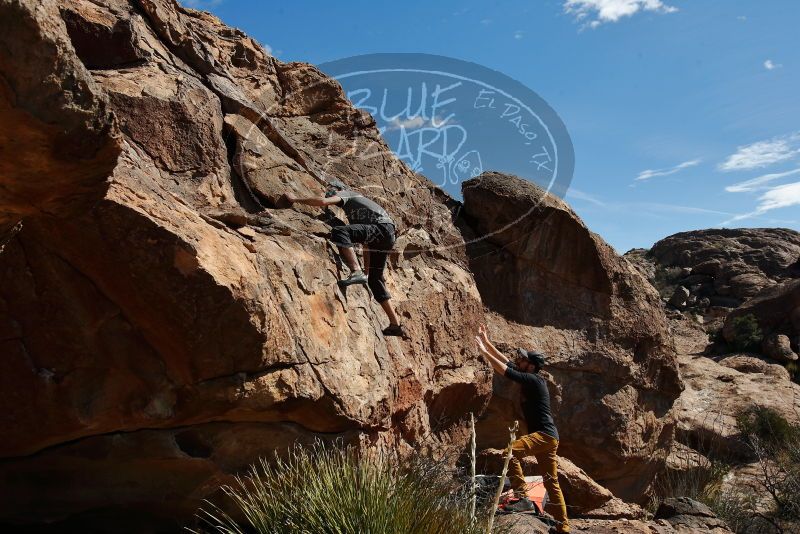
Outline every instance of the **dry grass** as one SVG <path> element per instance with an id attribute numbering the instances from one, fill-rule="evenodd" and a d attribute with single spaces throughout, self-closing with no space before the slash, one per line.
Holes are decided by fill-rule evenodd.
<path id="1" fill-rule="evenodd" d="M 359 533 L 383 534 L 406 533 L 410 534 L 483 533 L 488 517 L 488 507 L 478 510 L 477 521 L 470 518 L 470 498 L 468 486 L 453 478 L 453 473 L 441 463 L 431 460 L 402 461 L 393 455 L 361 454 L 352 448 L 317 445 L 308 448 L 297 446 L 284 461 L 277 458 L 272 462 L 260 461 L 246 476 L 237 478 L 236 483 L 223 489 L 228 502 L 217 505 L 209 503 L 198 513 L 198 526 L 191 532 L 214 532 L 224 534 L 265 533 L 328 533 L 332 534 Z"/>

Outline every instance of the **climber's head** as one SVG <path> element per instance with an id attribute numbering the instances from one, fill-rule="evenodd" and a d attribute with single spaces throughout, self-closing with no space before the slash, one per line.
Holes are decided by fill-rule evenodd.
<path id="1" fill-rule="evenodd" d="M 328 187 L 325 194 L 326 198 L 332 197 L 338 194 L 339 191 L 346 189 L 346 186 L 340 181 L 336 179 L 330 178 L 327 183 Z"/>
<path id="2" fill-rule="evenodd" d="M 538 373 L 545 364 L 547 362 L 541 353 L 534 351 L 529 351 L 521 348 L 517 350 L 517 357 L 515 363 L 518 369 L 524 372 Z"/>

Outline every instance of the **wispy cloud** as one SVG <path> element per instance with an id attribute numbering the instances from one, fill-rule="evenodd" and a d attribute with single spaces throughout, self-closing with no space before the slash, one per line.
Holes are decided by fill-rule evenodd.
<path id="1" fill-rule="evenodd" d="M 732 215 L 732 213 L 723 211 L 697 207 L 658 203 L 635 203 L 635 204 L 630 205 L 639 209 L 668 213 L 691 214 L 727 215 Z"/>
<path id="2" fill-rule="evenodd" d="M 565 198 L 569 199 L 573 199 L 585 201 L 600 207 L 607 207 L 607 203 L 600 200 L 596 197 L 589 194 L 581 190 L 575 188 L 571 188 L 566 192 Z"/>
<path id="3" fill-rule="evenodd" d="M 565 12 L 574 15 L 576 20 L 585 22 L 588 27 L 595 28 L 603 23 L 616 22 L 623 18 L 632 16 L 639 12 L 648 11 L 662 13 L 673 13 L 679 10 L 675 7 L 665 4 L 660 0 L 565 0 L 564 5 Z"/>
<path id="4" fill-rule="evenodd" d="M 485 18 L 480 20 L 480 24 L 484 25 L 488 25 L 492 23 L 493 21 L 493 20 L 489 18 Z"/>
<path id="5" fill-rule="evenodd" d="M 776 209 L 798 205 L 800 205 L 800 182 L 793 182 L 770 189 L 759 198 L 760 204 L 757 210 L 760 213 Z"/>
<path id="6" fill-rule="evenodd" d="M 777 180 L 800 173 L 800 168 L 794 170 L 780 173 L 775 173 L 767 174 L 751 179 L 744 181 L 725 187 L 725 191 L 733 193 L 742 193 L 755 191 L 769 189 L 768 184 Z"/>
<path id="7" fill-rule="evenodd" d="M 776 137 L 769 140 L 761 141 L 748 145 L 738 147 L 736 152 L 728 157 L 725 161 L 718 166 L 719 170 L 726 171 L 733 171 L 748 170 L 766 167 L 772 164 L 792 159 L 800 153 L 800 132 L 784 136 Z"/>
<path id="8" fill-rule="evenodd" d="M 770 211 L 782 208 L 800 205 L 800 182 L 793 182 L 775 185 L 775 182 L 800 175 L 800 167 L 789 171 L 766 174 L 727 186 L 725 190 L 731 193 L 748 193 L 761 192 L 757 199 L 757 205 L 752 211 L 736 215 L 721 223 L 723 227 L 735 222 L 761 216 Z"/>
<path id="9" fill-rule="evenodd" d="M 775 63 L 772 60 L 768 59 L 764 61 L 763 65 L 765 69 L 769 70 L 773 70 L 778 69 L 784 67 L 782 66 L 784 65 Z"/>
<path id="10" fill-rule="evenodd" d="M 747 17 L 745 16 L 737 16 L 737 20 L 742 21 L 747 21 Z"/>
<path id="11" fill-rule="evenodd" d="M 519 40 L 523 38 L 524 36 L 524 32 L 520 30 L 516 30 L 513 35 L 514 39 Z"/>
<path id="12" fill-rule="evenodd" d="M 679 164 L 673 167 L 665 169 L 659 169 L 655 170 L 651 169 L 645 170 L 640 172 L 634 181 L 644 181 L 656 177 L 672 175 L 684 169 L 698 165 L 702 161 L 699 159 L 693 159 Z"/>
<path id="13" fill-rule="evenodd" d="M 800 182 L 794 182 L 774 187 L 769 189 L 759 197 L 759 203 L 755 210 L 751 212 L 737 215 L 721 223 L 724 227 L 734 222 L 759 216 L 776 209 L 800 205 Z"/>
<path id="14" fill-rule="evenodd" d="M 732 216 L 734 213 L 698 207 L 661 203 L 645 202 L 622 202 L 606 201 L 576 188 L 570 188 L 565 195 L 565 199 L 587 202 L 608 211 L 619 212 L 638 212 L 651 215 L 655 213 L 668 214 L 691 214 Z"/>

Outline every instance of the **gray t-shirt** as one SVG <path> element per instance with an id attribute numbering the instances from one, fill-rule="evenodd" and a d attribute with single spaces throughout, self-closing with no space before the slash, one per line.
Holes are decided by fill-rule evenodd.
<path id="1" fill-rule="evenodd" d="M 337 194 L 342 200 L 341 206 L 351 224 L 369 224 L 386 223 L 393 224 L 391 217 L 381 206 L 357 192 L 346 190 L 341 190 Z"/>

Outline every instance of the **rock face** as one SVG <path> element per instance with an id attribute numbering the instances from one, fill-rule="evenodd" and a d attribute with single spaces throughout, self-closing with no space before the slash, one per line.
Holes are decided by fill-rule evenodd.
<path id="1" fill-rule="evenodd" d="M 17 132 L 0 139 L 0 234 L 9 239 L 0 253 L 0 423 L 5 432 L 0 451 L 0 524 L 50 523 L 141 531 L 179 527 L 202 501 L 251 461 L 318 438 L 405 451 L 465 447 L 469 412 L 482 413 L 492 393 L 492 373 L 474 350 L 473 334 L 489 308 L 492 331 L 509 345 L 536 346 L 549 353 L 557 422 L 563 431 L 562 454 L 624 499 L 641 499 L 666 457 L 675 424 L 669 410 L 682 389 L 657 294 L 561 202 L 518 180 L 492 174 L 469 184 L 460 226 L 453 225 L 452 201 L 423 177 L 413 174 L 390 153 L 369 115 L 353 108 L 338 85 L 310 65 L 278 62 L 248 37 L 206 13 L 181 8 L 173 0 L 0 0 L 0 118 Z M 325 172 L 363 191 L 389 209 L 401 233 L 387 281 L 410 339 L 382 339 L 385 316 L 362 287 L 339 292 L 336 257 L 326 239 L 336 215 L 308 208 L 278 209 L 282 193 L 319 194 Z M 478 434 L 488 448 L 511 416 L 507 409 L 515 393 L 502 379 L 495 379 L 496 397 Z M 6 228 L 22 220 L 22 229 L 10 234 Z"/>
<path id="2" fill-rule="evenodd" d="M 800 350 L 800 291 L 800 280 L 791 280 L 764 290 L 755 297 L 731 312 L 726 318 L 722 332 L 726 340 L 731 341 L 736 337 L 736 318 L 752 315 L 756 320 L 764 337 L 763 349 L 766 355 L 780 361 L 792 361 L 797 359 L 796 350 Z"/>
<path id="3" fill-rule="evenodd" d="M 777 228 L 750 229 L 712 229 L 678 233 L 659 241 L 650 249 L 649 254 L 659 265 L 674 266 L 691 269 L 690 275 L 716 276 L 722 272 L 731 274 L 721 282 L 715 282 L 717 288 L 730 287 L 733 296 L 750 296 L 748 287 L 760 289 L 754 280 L 731 280 L 746 273 L 752 273 L 757 278 L 765 278 L 767 284 L 799 275 L 796 264 L 800 258 L 800 234 L 793 230 Z M 733 282 L 733 286 L 723 281 Z"/>
<path id="4" fill-rule="evenodd" d="M 664 520 L 678 531 L 707 532 L 730 532 L 725 522 L 721 520 L 704 504 L 685 497 L 666 499 L 659 507 L 654 515 L 654 520 Z"/>
<path id="5" fill-rule="evenodd" d="M 572 460 L 593 478 L 624 499 L 640 499 L 655 472 L 663 467 L 673 429 L 670 410 L 682 387 L 674 359 L 674 351 L 657 293 L 638 272 L 597 236 L 589 231 L 567 205 L 526 181 L 494 173 L 486 173 L 463 184 L 464 204 L 462 226 L 477 286 L 487 307 L 491 310 L 490 331 L 506 348 L 531 347 L 546 353 L 556 422 L 561 436 L 560 454 Z M 493 399 L 477 434 L 485 447 L 504 448 L 509 424 L 520 415 L 514 413 L 518 392 L 507 379 L 495 378 Z M 643 431 L 631 433 L 630 428 L 639 428 Z"/>
<path id="6" fill-rule="evenodd" d="M 725 358 L 720 363 L 701 355 L 679 355 L 681 374 L 686 386 L 676 406 L 678 423 L 678 440 L 704 453 L 712 452 L 723 458 L 747 460 L 751 451 L 740 438 L 736 423 L 736 416 L 742 410 L 752 406 L 771 408 L 794 424 L 800 423 L 800 386 L 790 381 L 785 369 L 778 365 L 765 363 L 757 359 L 738 356 Z M 757 364 L 750 362 L 745 366 L 744 358 L 759 361 L 766 369 L 754 372 Z"/>
<path id="7" fill-rule="evenodd" d="M 786 363 L 798 360 L 798 355 L 792 349 L 790 339 L 786 335 L 774 333 L 764 337 L 762 344 L 762 351 L 764 355 L 776 361 Z"/>
<path id="8" fill-rule="evenodd" d="M 424 229 L 423 245 L 430 250 L 462 240 L 446 206 L 428 181 L 410 172 L 389 153 L 373 124 L 348 104 L 339 86 L 308 65 L 279 63 L 252 40 L 209 15 L 179 7 L 173 1 L 2 1 L 2 45 L 0 108 L 4 124 L 13 123 L 20 137 L 11 144 L 0 138 L 2 157 L 2 221 L 24 223 L 0 254 L 0 422 L 5 438 L 0 449 L 0 521 L 15 522 L 121 517 L 185 520 L 216 487 L 257 457 L 320 437 L 407 450 L 464 445 L 466 438 L 465 415 L 482 410 L 490 393 L 489 369 L 474 355 L 472 334 L 483 317 L 483 306 L 461 249 L 406 258 L 402 249 L 388 278 L 411 341 L 381 338 L 385 317 L 364 289 L 336 290 L 337 268 L 325 237 L 331 227 L 313 210 L 271 210 L 251 216 L 286 191 L 321 194 L 322 189 L 309 169 L 328 170 L 354 187 L 379 184 L 368 193 L 390 209 L 401 230 Z M 292 91 L 319 83 L 320 92 Z"/>
<path id="9" fill-rule="evenodd" d="M 800 423 L 800 386 L 793 382 L 788 368 L 781 365 L 795 361 L 800 323 L 797 262 L 799 236 L 796 232 L 780 229 L 755 229 L 751 230 L 711 230 L 678 234 L 657 243 L 651 251 L 634 250 L 625 255 L 661 290 L 662 297 L 681 294 L 668 302 L 671 329 L 675 338 L 682 377 L 686 387 L 675 406 L 678 423 L 677 441 L 669 458 L 667 480 L 700 480 L 699 473 L 713 473 L 715 461 L 734 465 L 720 484 L 722 494 L 755 498 L 756 509 L 771 513 L 774 503 L 763 490 L 761 466 L 752 463 L 755 459 L 752 448 L 742 439 L 737 424 L 739 413 L 756 407 L 770 409 L 795 425 Z M 674 525 L 687 530 L 704 528 L 691 518 Z M 741 350 L 760 351 L 763 357 L 756 354 L 741 354 Z"/>
<path id="10" fill-rule="evenodd" d="M 105 94 L 72 50 L 72 46 L 65 26 L 53 11 L 58 6 L 54 2 L 45 9 L 38 9 L 39 2 L 20 2 L 2 1 L 0 5 L 0 122 L 3 126 L 0 133 L 0 233 L 25 217 L 43 214 L 68 214 L 80 212 L 102 197 L 106 187 L 105 180 L 113 168 L 120 151 L 120 141 Z"/>

